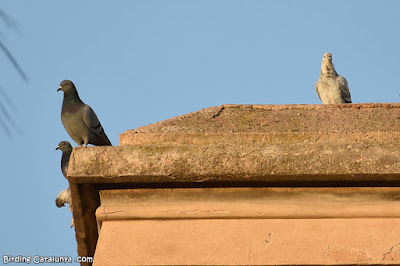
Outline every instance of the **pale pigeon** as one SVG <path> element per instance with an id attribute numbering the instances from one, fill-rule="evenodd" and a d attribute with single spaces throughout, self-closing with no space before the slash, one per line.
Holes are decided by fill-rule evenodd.
<path id="1" fill-rule="evenodd" d="M 66 205 L 64 204 L 67 203 L 69 204 L 69 209 L 72 213 L 72 208 L 70 196 L 70 189 L 68 188 L 66 189 L 65 189 L 59 193 L 56 199 L 56 205 L 59 209 L 60 208 Z"/>
<path id="2" fill-rule="evenodd" d="M 84 103 L 80 98 L 74 84 L 69 80 L 65 80 L 60 83 L 58 91 L 62 90 L 64 94 L 61 116 L 62 123 L 70 136 L 80 147 L 84 145 L 86 148 L 89 143 L 97 146 L 112 146 L 98 118 L 92 108 Z"/>
<path id="3" fill-rule="evenodd" d="M 342 76 L 337 73 L 332 62 L 332 57 L 331 53 L 324 53 L 321 66 L 320 76 L 318 80 L 315 84 L 315 87 L 318 95 L 323 104 L 339 104 L 350 103 L 352 102 L 347 80 Z"/>

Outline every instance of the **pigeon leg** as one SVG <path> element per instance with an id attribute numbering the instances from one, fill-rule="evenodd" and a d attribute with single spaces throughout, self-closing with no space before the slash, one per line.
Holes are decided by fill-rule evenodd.
<path id="1" fill-rule="evenodd" d="M 84 137 L 83 141 L 84 147 L 88 147 L 87 146 L 89 143 L 89 136 L 85 137 Z"/>

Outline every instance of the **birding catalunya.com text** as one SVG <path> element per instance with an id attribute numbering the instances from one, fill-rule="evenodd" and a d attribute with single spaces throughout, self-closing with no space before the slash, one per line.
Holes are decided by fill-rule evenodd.
<path id="1" fill-rule="evenodd" d="M 30 256 L 24 256 L 20 255 L 16 256 L 8 255 L 2 255 L 4 265 L 5 264 L 17 263 L 19 264 L 23 263 L 28 264 L 54 263 L 92 263 L 94 258 L 90 257 L 83 257 L 79 256 L 74 259 L 70 256 L 42 256 L 38 255 Z"/>

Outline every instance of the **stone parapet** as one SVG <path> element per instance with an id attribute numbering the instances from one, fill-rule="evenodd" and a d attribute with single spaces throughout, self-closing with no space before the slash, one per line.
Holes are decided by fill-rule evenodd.
<path id="1" fill-rule="evenodd" d="M 400 132 L 400 103 L 395 103 L 365 104 L 319 105 L 225 105 L 208 108 L 198 111 L 127 131 L 120 135 L 120 146 L 124 145 L 148 143 L 150 137 L 142 137 L 137 135 L 153 133 L 177 133 L 181 135 L 187 133 L 213 134 L 220 133 L 226 134 L 235 133 L 288 133 L 305 132 L 316 133 L 320 132 L 335 133 L 344 133 L 357 132 L 361 133 L 372 132 Z M 156 138 L 153 143 L 157 143 Z"/>

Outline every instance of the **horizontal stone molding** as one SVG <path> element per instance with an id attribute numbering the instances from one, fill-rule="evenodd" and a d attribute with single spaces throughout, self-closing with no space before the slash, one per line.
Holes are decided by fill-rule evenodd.
<path id="1" fill-rule="evenodd" d="M 104 221 L 117 220 L 159 219 L 292 219 L 356 218 L 400 218 L 400 188 L 370 188 L 355 187 L 351 188 L 186 188 L 164 189 L 141 189 L 107 190 L 100 191 L 101 204 L 97 210 L 96 215 L 99 227 Z"/>

